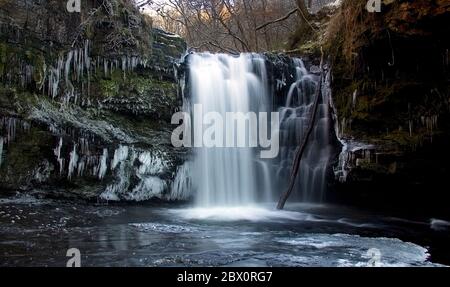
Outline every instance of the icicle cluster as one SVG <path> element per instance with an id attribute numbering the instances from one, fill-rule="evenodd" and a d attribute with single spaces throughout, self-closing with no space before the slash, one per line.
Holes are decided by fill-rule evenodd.
<path id="1" fill-rule="evenodd" d="M 88 85 L 90 80 L 91 60 L 89 56 L 90 41 L 86 40 L 83 47 L 81 48 L 70 50 L 65 57 L 62 54 L 58 59 L 55 65 L 51 66 L 49 70 L 48 77 L 47 94 L 53 98 L 56 98 L 59 94 L 60 83 L 62 74 L 64 74 L 65 90 L 64 94 L 62 98 L 63 103 L 68 103 L 72 101 L 77 104 L 78 96 L 75 92 L 75 88 L 71 81 L 81 82 L 85 74 L 87 75 L 87 79 Z"/>
<path id="2" fill-rule="evenodd" d="M 115 180 L 112 184 L 108 185 L 100 197 L 106 200 L 117 201 L 122 199 L 136 201 L 147 200 L 156 197 L 161 198 L 172 197 L 172 195 L 165 195 L 168 185 L 167 180 L 160 177 L 168 171 L 168 167 L 164 159 L 166 155 L 163 153 L 157 153 L 146 151 L 139 151 L 134 148 L 125 146 L 119 146 L 115 151 L 112 159 L 110 165 L 111 172 L 115 175 Z M 132 184 L 131 180 L 132 176 L 138 179 L 137 184 Z"/>
<path id="3" fill-rule="evenodd" d="M 89 148 L 89 141 L 84 138 L 80 138 L 78 143 L 74 143 L 71 152 L 69 153 L 67 171 L 67 179 L 71 179 L 75 176 L 81 177 L 87 175 L 98 177 L 101 180 L 106 175 L 107 169 L 108 151 L 105 147 L 102 154 L 100 155 L 92 153 Z M 63 155 L 62 151 L 63 145 L 63 138 L 60 138 L 57 145 L 53 151 L 59 166 L 59 172 L 61 176 L 64 174 L 66 160 Z"/>
<path id="4" fill-rule="evenodd" d="M 39 89 L 53 99 L 59 99 L 65 104 L 70 103 L 86 105 L 89 104 L 90 78 L 92 72 L 103 71 L 105 77 L 110 76 L 114 70 L 121 70 L 125 74 L 134 71 L 138 66 L 146 68 L 148 64 L 148 60 L 139 56 L 127 55 L 120 56 L 114 59 L 106 58 L 98 56 L 94 58 L 90 58 L 91 42 L 86 39 L 82 47 L 72 49 L 65 54 L 61 54 L 55 62 L 49 66 L 45 63 L 39 68 L 32 65 L 17 57 L 12 60 L 17 63 L 17 67 L 10 67 L 5 76 L 4 81 L 7 83 L 12 84 L 18 81 L 21 87 L 25 88 L 33 82 L 34 76 L 37 72 L 44 78 L 37 84 Z M 75 83 L 80 84 L 81 90 L 75 89 Z"/>
<path id="5" fill-rule="evenodd" d="M 61 137 L 57 145 L 54 149 L 54 154 L 59 165 L 59 171 L 61 176 L 65 176 L 69 181 L 76 177 L 89 176 L 98 178 L 100 180 L 104 179 L 107 174 L 111 175 L 112 183 L 108 184 L 101 196 L 102 199 L 116 201 L 123 199 L 127 200 L 138 201 L 147 200 L 155 197 L 173 200 L 187 199 L 189 192 L 189 181 L 186 177 L 187 173 L 187 167 L 180 167 L 176 176 L 173 191 L 170 193 L 166 193 L 170 184 L 170 179 L 166 176 L 169 170 L 169 167 L 165 159 L 168 156 L 164 153 L 152 152 L 121 145 L 115 149 L 112 158 L 109 157 L 108 149 L 104 148 L 102 153 L 95 153 L 89 150 L 89 143 L 83 139 L 78 142 L 71 145 L 71 150 L 65 159 L 63 153 L 63 140 Z M 65 167 L 65 162 L 69 163 Z M 133 179 L 138 179 L 137 183 Z"/>
<path id="6" fill-rule="evenodd" d="M 421 122 L 424 127 L 426 127 L 427 131 L 432 132 L 437 128 L 438 122 L 438 117 L 437 115 L 434 115 L 430 116 L 422 116 L 421 118 Z"/>
<path id="7" fill-rule="evenodd" d="M 26 121 L 17 118 L 11 117 L 2 117 L 0 120 L 0 128 L 6 130 L 5 134 L 5 138 L 3 140 L 4 144 L 8 144 L 15 140 L 16 136 L 18 130 L 22 132 L 28 132 L 30 129 L 30 124 Z"/>
<path id="8" fill-rule="evenodd" d="M 341 182 L 346 182 L 348 174 L 351 169 L 364 163 L 371 163 L 375 152 L 375 146 L 349 140 L 350 141 L 340 140 L 343 144 L 343 148 L 339 156 L 339 160 L 338 164 L 334 169 L 335 177 Z"/>

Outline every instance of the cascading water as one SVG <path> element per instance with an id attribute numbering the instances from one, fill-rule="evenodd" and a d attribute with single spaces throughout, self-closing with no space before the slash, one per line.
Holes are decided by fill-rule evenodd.
<path id="1" fill-rule="evenodd" d="M 189 72 L 191 92 L 191 104 L 201 104 L 204 113 L 215 112 L 220 114 L 224 120 L 227 112 L 242 112 L 242 113 L 263 111 L 267 109 L 268 87 L 264 57 L 248 54 L 243 54 L 238 57 L 218 54 L 192 54 L 189 60 Z M 258 200 L 257 185 L 257 164 L 255 151 L 249 147 L 198 147 L 195 151 L 195 158 L 193 166 L 193 185 L 197 192 L 196 200 L 199 206 L 250 204 Z M 238 126 L 235 133 L 249 135 L 247 127 Z"/>
<path id="2" fill-rule="evenodd" d="M 296 187 L 297 193 L 293 194 L 292 198 L 305 202 L 319 202 L 323 200 L 326 183 L 326 178 L 329 166 L 329 161 L 333 153 L 333 145 L 331 136 L 332 122 L 329 109 L 330 103 L 329 86 L 328 88 L 329 75 L 326 75 L 322 84 L 317 115 L 313 130 L 302 158 L 298 174 L 296 180 Z M 280 151 L 280 160 L 276 174 L 276 177 L 282 179 L 288 179 L 291 171 L 297 147 L 307 131 L 309 122 L 309 118 L 313 111 L 315 91 L 318 85 L 318 77 L 308 73 L 303 63 L 300 59 L 294 59 L 295 72 L 295 80 L 291 85 L 287 94 L 285 105 L 279 108 L 280 116 L 280 140 L 281 144 Z M 287 188 L 288 180 L 280 180 L 277 185 L 284 190 Z"/>
<path id="3" fill-rule="evenodd" d="M 283 73 L 282 79 L 272 79 L 268 73 L 269 61 L 265 55 L 245 54 L 238 55 L 208 54 L 192 54 L 188 56 L 189 76 L 187 81 L 189 95 L 185 97 L 184 112 L 192 113 L 194 105 L 201 104 L 203 108 L 203 115 L 209 112 L 219 113 L 225 120 L 227 112 L 265 112 L 278 111 L 280 115 L 280 152 L 276 159 L 260 159 L 257 148 L 202 147 L 195 146 L 194 159 L 190 168 L 191 185 L 195 192 L 195 200 L 198 207 L 225 206 L 241 206 L 263 201 L 274 201 L 287 185 L 296 149 L 305 133 L 312 109 L 315 89 L 317 85 L 318 77 L 308 73 L 301 59 L 290 59 L 288 75 Z M 304 201 L 318 201 L 322 200 L 325 180 L 332 149 L 329 133 L 331 127 L 328 107 L 329 99 L 328 90 L 324 89 L 322 95 L 315 127 L 302 162 L 296 186 L 298 199 Z M 290 89 L 281 96 L 285 100 L 285 104 L 275 104 L 283 86 L 291 84 Z M 238 128 L 235 133 L 244 133 L 248 136 L 248 129 L 242 130 Z M 203 125 L 203 132 L 209 127 Z"/>

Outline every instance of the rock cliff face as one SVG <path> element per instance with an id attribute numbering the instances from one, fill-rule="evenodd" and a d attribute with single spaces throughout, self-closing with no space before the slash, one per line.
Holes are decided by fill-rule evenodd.
<path id="1" fill-rule="evenodd" d="M 29 191 L 60 197 L 73 197 L 112 200 L 184 199 L 185 195 L 174 195 L 170 192 L 183 156 L 171 150 L 170 136 L 172 128 L 170 124 L 171 117 L 181 104 L 176 76 L 177 63 L 186 49 L 186 43 L 179 37 L 152 28 L 150 19 L 143 15 L 127 0 L 82 1 L 81 13 L 67 13 L 65 1 L 40 0 L 0 1 L 0 155 L 0 192 Z"/>
<path id="2" fill-rule="evenodd" d="M 381 13 L 369 13 L 365 8 L 365 1 L 344 1 L 334 16 L 328 21 L 323 43 L 325 48 L 332 57 L 334 99 L 339 122 L 339 135 L 347 145 L 341 156 L 341 165 L 337 169 L 338 182 L 337 189 L 347 200 L 356 198 L 367 202 L 377 197 L 386 207 L 393 198 L 392 204 L 398 207 L 398 203 L 409 199 L 424 203 L 430 201 L 440 202 L 443 190 L 438 186 L 445 182 L 450 171 L 447 167 L 450 154 L 448 148 L 450 131 L 449 120 L 449 60 L 450 4 L 446 1 L 409 1 L 383 1 Z"/>

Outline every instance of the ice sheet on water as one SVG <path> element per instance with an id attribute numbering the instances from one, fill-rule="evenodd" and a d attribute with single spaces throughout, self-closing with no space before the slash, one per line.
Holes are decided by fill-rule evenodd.
<path id="1" fill-rule="evenodd" d="M 308 248 L 313 248 L 320 251 L 317 255 L 321 255 L 321 252 L 326 252 L 329 256 L 336 257 L 336 261 L 331 265 L 340 266 L 357 266 L 355 267 L 371 266 L 369 262 L 372 257 L 368 250 L 376 250 L 380 256 L 374 264 L 377 266 L 420 266 L 427 265 L 432 266 L 433 264 L 427 261 L 429 257 L 427 249 L 413 243 L 405 242 L 395 238 L 375 237 L 362 237 L 357 235 L 341 234 L 303 234 L 295 237 L 278 238 L 276 241 L 283 244 L 292 245 L 300 249 L 305 249 L 304 255 L 308 252 Z M 319 262 L 319 265 L 330 265 L 331 260 L 327 259 L 330 262 Z M 326 256 L 322 258 L 326 261 Z"/>
<path id="2" fill-rule="evenodd" d="M 200 208 L 180 209 L 171 211 L 186 219 L 193 220 L 202 220 L 225 221 L 237 221 L 241 220 L 246 221 L 268 221 L 291 220 L 310 220 L 314 221 L 315 219 L 312 215 L 299 212 L 273 210 L 255 206 L 239 206 L 237 207 L 220 207 Z"/>
<path id="3" fill-rule="evenodd" d="M 346 218 L 329 218 L 316 215 L 306 212 L 283 210 L 277 210 L 268 208 L 264 205 L 255 205 L 251 206 L 242 206 L 230 207 L 226 206 L 218 207 L 192 208 L 171 210 L 171 212 L 185 219 L 192 220 L 229 221 L 241 221 L 264 222 L 278 222 L 287 220 L 323 223 L 336 223 L 358 228 L 375 228 L 378 226 L 371 223 L 354 221 Z"/>

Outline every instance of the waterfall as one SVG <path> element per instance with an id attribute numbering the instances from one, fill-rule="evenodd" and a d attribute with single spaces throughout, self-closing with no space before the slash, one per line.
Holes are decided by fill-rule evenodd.
<path id="1" fill-rule="evenodd" d="M 280 152 L 275 159 L 261 159 L 258 152 L 260 148 L 248 147 L 231 148 L 227 147 L 205 147 L 194 142 L 193 159 L 189 164 L 189 171 L 184 167 L 182 171 L 186 179 L 180 185 L 180 178 L 177 174 L 177 184 L 173 186 L 174 193 L 182 193 L 187 183 L 193 188 L 196 206 L 202 207 L 251 205 L 259 202 L 276 200 L 287 185 L 296 149 L 306 131 L 313 104 L 315 90 L 318 85 L 318 76 L 309 73 L 300 59 L 283 58 L 284 70 L 278 71 L 276 76 L 268 73 L 280 68 L 264 55 L 244 54 L 237 56 L 205 53 L 201 54 L 191 54 L 187 57 L 188 71 L 183 109 L 194 117 L 185 122 L 189 125 L 194 124 L 194 130 L 189 136 L 196 138 L 197 128 L 195 105 L 202 104 L 202 115 L 213 112 L 220 115 L 225 119 L 228 112 L 279 112 L 280 118 L 279 134 L 280 144 Z M 302 201 L 322 201 L 332 148 L 329 130 L 333 128 L 329 108 L 329 91 L 323 88 L 315 126 L 302 161 L 296 185 L 296 199 Z M 249 131 L 247 127 L 237 126 L 236 133 L 245 133 L 247 138 Z M 202 125 L 203 133 L 208 129 L 208 125 Z M 212 124 L 203 118 L 203 124 Z M 328 81 L 330 77 L 325 77 L 324 81 Z M 221 135 L 213 135 L 218 137 L 222 140 Z"/>
<path id="2" fill-rule="evenodd" d="M 265 60 L 262 56 L 251 54 L 243 54 L 238 57 L 220 54 L 192 54 L 189 59 L 189 82 L 191 89 L 191 105 L 201 104 L 204 114 L 212 112 L 219 113 L 225 120 L 227 112 L 239 112 L 246 113 L 252 111 L 257 112 L 267 109 L 268 89 Z M 197 192 L 195 198 L 198 205 L 203 206 L 249 204 L 256 202 L 258 198 L 257 183 L 258 165 L 254 149 L 247 147 L 232 148 L 228 147 L 195 147 L 195 157 L 192 169 L 192 185 Z M 249 131 L 245 127 L 238 126 L 235 134 L 245 134 L 247 139 Z M 194 123 L 199 120 L 194 117 Z"/>

